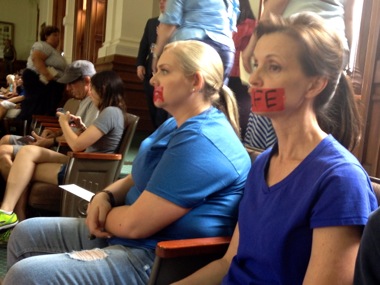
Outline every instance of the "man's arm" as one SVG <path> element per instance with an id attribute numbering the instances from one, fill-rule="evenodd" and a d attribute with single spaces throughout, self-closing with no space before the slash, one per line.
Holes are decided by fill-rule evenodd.
<path id="1" fill-rule="evenodd" d="M 160 23 L 157 30 L 157 39 L 155 47 L 153 52 L 152 71 L 156 72 L 157 68 L 157 64 L 158 58 L 161 54 L 165 45 L 169 42 L 169 40 L 172 36 L 176 30 L 178 28 L 174 25 Z"/>
<path id="2" fill-rule="evenodd" d="M 278 15 L 282 15 L 286 8 L 289 2 L 289 0 L 266 0 L 264 6 L 264 10 L 260 18 L 260 20 L 268 18 L 270 14 Z M 252 73 L 251 60 L 253 56 L 253 52 L 257 41 L 255 33 L 253 33 L 248 44 L 244 50 L 242 52 L 242 57 L 243 65 L 245 69 L 248 73 Z"/>
<path id="3" fill-rule="evenodd" d="M 353 20 L 354 8 L 356 1 L 357 0 L 346 0 L 346 2 L 344 8 L 345 12 L 344 10 L 345 31 L 345 36 L 346 36 L 348 43 L 350 51 L 352 46 L 353 30 Z"/>

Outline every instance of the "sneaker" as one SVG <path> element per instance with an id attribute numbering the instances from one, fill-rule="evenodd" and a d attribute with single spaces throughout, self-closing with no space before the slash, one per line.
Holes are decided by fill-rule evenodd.
<path id="1" fill-rule="evenodd" d="M 1 233 L 0 234 L 0 247 L 6 246 L 7 244 L 12 231 L 12 229 L 8 229 L 6 230 Z"/>
<path id="2" fill-rule="evenodd" d="M 16 214 L 15 213 L 9 214 L 3 213 L 5 212 L 0 211 L 0 230 L 9 228 L 13 227 L 18 223 L 18 219 Z"/>

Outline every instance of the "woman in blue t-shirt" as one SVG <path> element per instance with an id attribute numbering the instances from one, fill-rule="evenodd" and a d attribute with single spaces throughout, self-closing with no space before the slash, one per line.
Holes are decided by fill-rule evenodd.
<path id="1" fill-rule="evenodd" d="M 231 235 L 236 224 L 238 207 L 250 166 L 249 156 L 239 139 L 239 127 L 236 102 L 232 92 L 223 83 L 223 65 L 218 53 L 211 47 L 199 41 L 179 41 L 166 46 L 158 63 L 158 72 L 150 79 L 154 89 L 154 102 L 156 106 L 169 112 L 172 116 L 142 143 L 133 164 L 132 173 L 109 186 L 94 196 L 89 205 L 86 220 L 74 218 L 28 219 L 16 226 L 8 244 L 8 272 L 2 284 L 45 284 L 54 280 L 69 284 L 147 284 L 155 255 L 154 250 L 157 242 L 162 240 Z M 42 256 L 24 258 L 36 254 L 35 247 Z M 88 240 L 88 234 L 97 238 Z"/>
<path id="2" fill-rule="evenodd" d="M 224 78 L 226 83 L 233 65 L 235 49 L 232 37 L 232 32 L 236 30 L 236 23 L 239 12 L 239 0 L 199 0 L 195 1 L 175 0 L 167 0 L 165 11 L 159 17 L 160 24 L 157 29 L 157 39 L 155 47 L 152 50 L 153 55 L 152 66 L 153 73 L 157 68 L 156 66 L 158 58 L 161 54 L 164 46 L 169 42 L 184 40 L 198 40 L 206 43 L 214 47 L 219 54 L 222 60 L 224 68 Z"/>
<path id="3" fill-rule="evenodd" d="M 258 40 L 254 53 L 255 69 L 250 78 L 253 112 L 271 118 L 278 140 L 276 144 L 261 154 L 255 161 L 248 176 L 244 194 L 239 207 L 238 223 L 228 250 L 223 258 L 210 264 L 178 284 L 286 284 L 290 285 L 307 284 L 353 284 L 354 266 L 363 228 L 371 211 L 377 208 L 377 202 L 367 174 L 358 161 L 347 149 L 354 148 L 360 136 L 359 117 L 352 90 L 343 72 L 344 47 L 338 35 L 325 25 L 320 17 L 311 13 L 302 13 L 287 19 L 273 17 L 259 23 L 256 31 Z"/>

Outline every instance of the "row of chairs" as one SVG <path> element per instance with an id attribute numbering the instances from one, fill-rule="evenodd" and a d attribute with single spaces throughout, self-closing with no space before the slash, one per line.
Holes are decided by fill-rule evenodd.
<path id="1" fill-rule="evenodd" d="M 152 270 L 151 276 L 148 284 L 153 285 L 170 284 L 187 276 L 214 260 L 223 256 L 227 249 L 230 241 L 230 237 L 214 237 L 210 238 L 201 238 L 181 240 L 165 241 L 158 243 L 155 250 L 156 256 Z M 64 184 L 76 184 L 94 192 L 99 191 L 114 181 L 119 177 L 126 155 L 129 150 L 139 119 L 136 115 L 128 114 L 128 124 L 118 150 L 116 154 L 69 152 L 70 160 L 65 175 Z M 63 191 L 57 186 L 39 182 L 36 182 L 31 186 L 28 205 L 33 209 L 41 211 L 53 212 L 59 209 L 62 216 L 77 216 L 84 217 L 86 212 L 87 202 L 65 191 Z M 371 177 L 371 181 L 379 203 L 380 203 L 380 178 Z M 42 119 L 35 118 L 36 120 L 31 126 L 40 132 L 45 127 L 50 126 L 42 123 Z M 246 147 L 252 162 L 253 162 L 262 150 Z"/>
<path id="2" fill-rule="evenodd" d="M 75 184 L 94 192 L 100 191 L 119 178 L 127 154 L 131 145 L 139 119 L 137 115 L 128 114 L 128 125 L 125 130 L 116 153 L 97 153 L 75 152 L 70 151 L 66 153 L 70 158 L 66 170 L 63 184 Z M 42 213 L 57 213 L 63 216 L 85 216 L 87 203 L 71 194 L 59 188 L 59 186 L 41 182 L 34 182 L 30 187 L 30 192 L 28 202 L 31 212 L 35 215 Z M 44 126 L 36 120 L 34 127 L 38 128 L 39 125 Z"/>

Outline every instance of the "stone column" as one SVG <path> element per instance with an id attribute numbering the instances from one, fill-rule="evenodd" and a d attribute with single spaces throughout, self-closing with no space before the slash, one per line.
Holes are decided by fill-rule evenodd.
<path id="1" fill-rule="evenodd" d="M 63 24 L 65 28 L 64 43 L 63 49 L 64 53 L 64 56 L 69 64 L 70 63 L 72 62 L 73 52 L 74 31 L 75 13 L 75 1 L 66 1 L 66 9 L 65 16 L 63 20 Z"/>
<path id="2" fill-rule="evenodd" d="M 157 10 L 153 7 L 158 5 L 157 1 L 147 0 L 133 0 L 129 1 L 117 0 L 108 0 L 107 5 L 107 16 L 105 40 L 102 47 L 99 49 L 98 58 L 102 58 L 111 55 L 120 55 L 136 57 L 138 51 L 138 47 L 147 19 L 153 17 L 153 13 Z"/>

